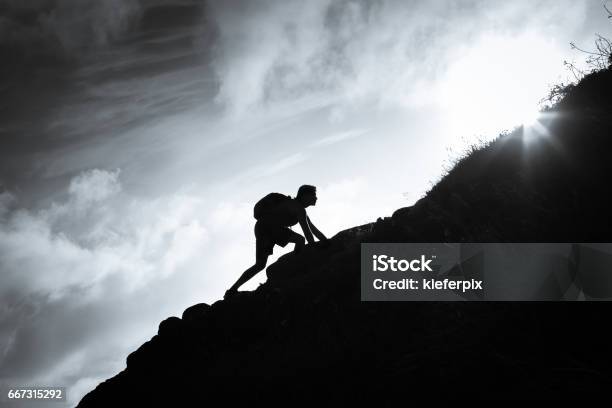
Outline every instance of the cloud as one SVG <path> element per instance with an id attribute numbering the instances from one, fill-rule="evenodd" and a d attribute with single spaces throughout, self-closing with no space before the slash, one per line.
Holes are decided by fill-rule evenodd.
<path id="1" fill-rule="evenodd" d="M 198 217 L 201 201 L 193 197 L 177 195 L 146 201 L 116 196 L 122 191 L 118 178 L 119 172 L 94 169 L 76 176 L 69 184 L 67 201 L 56 202 L 36 212 L 20 209 L 10 211 L 3 205 L 4 219 L 0 227 L 0 268 L 3 272 L 1 291 L 20 290 L 35 293 L 45 293 L 54 298 L 68 296 L 76 288 L 95 296 L 96 292 L 91 286 L 113 275 L 119 276 L 123 283 L 123 291 L 133 291 L 153 280 L 169 276 L 207 240 L 207 232 Z M 10 197 L 7 201 L 15 201 Z"/>
<path id="2" fill-rule="evenodd" d="M 118 180 L 119 174 L 119 170 L 112 172 L 97 169 L 93 169 L 80 174 L 71 181 L 68 191 L 74 201 L 73 205 L 80 211 L 97 203 L 105 200 L 121 191 L 121 187 Z"/>
<path id="3" fill-rule="evenodd" d="M 97 1 L 87 0 L 37 0 L 31 1 L 5 0 L 0 6 L 0 50 L 3 56 L 12 56 L 14 66 L 41 61 L 62 60 L 75 57 L 84 49 L 100 47 L 119 37 L 142 10 L 138 0 L 101 0 Z"/>
<path id="4" fill-rule="evenodd" d="M 93 51 L 104 49 L 128 39 L 130 34 L 137 32 L 161 30 L 170 28 L 183 29 L 201 21 L 202 0 L 30 0 L 26 1 L 14 0 L 1 0 L 0 5 L 0 57 L 4 62 L 0 68 L 0 73 L 15 73 L 26 70 L 41 74 L 39 67 L 73 67 L 72 63 L 80 63 Z M 208 44 L 207 33 L 201 35 L 201 44 Z"/>
<path id="5" fill-rule="evenodd" d="M 0 94 L 0 137 L 4 141 L 0 153 L 0 178 L 13 188 L 20 183 L 36 183 L 38 178 L 66 176 L 90 167 L 128 167 L 130 163 L 154 150 L 158 152 L 169 148 L 168 132 L 183 138 L 183 129 L 173 126 L 181 115 L 197 110 L 198 121 L 190 124 L 199 131 L 203 121 L 202 106 L 210 102 L 216 91 L 216 78 L 205 72 L 212 34 L 211 25 L 205 23 L 204 0 L 36 0 L 25 2 L 0 0 Z M 177 119 L 160 135 L 155 125 L 169 118 Z"/>
<path id="6" fill-rule="evenodd" d="M 218 27 L 217 49 L 213 65 L 220 82 L 217 100 L 236 113 L 320 94 L 326 95 L 329 99 L 349 106 L 369 101 L 375 106 L 398 105 L 419 105 L 428 102 L 428 88 L 445 72 L 447 65 L 481 35 L 494 32 L 517 33 L 529 27 L 538 27 L 549 35 L 558 35 L 563 27 L 575 25 L 584 15 L 585 4 L 568 1 L 542 1 L 535 5 L 527 2 L 507 2 L 496 4 L 480 0 L 427 2 L 381 1 L 256 2 L 229 1 L 210 4 L 210 14 Z"/>
<path id="7" fill-rule="evenodd" d="M 317 43 L 326 41 L 323 26 L 323 14 L 328 2 L 254 2 L 231 1 L 210 4 L 210 13 L 218 28 L 219 33 L 217 54 L 213 64 L 216 68 L 221 84 L 217 99 L 231 108 L 240 111 L 252 105 L 268 99 L 273 99 L 308 87 L 308 75 L 311 70 L 325 70 L 323 61 L 317 62 L 319 49 Z M 312 65 L 319 64 L 319 68 Z"/>
<path id="8" fill-rule="evenodd" d="M 326 146 L 362 136 L 362 135 L 366 134 L 369 130 L 357 129 L 353 129 L 355 130 L 351 130 L 333 134 L 329 136 L 322 138 L 315 142 L 310 146 L 314 147 L 321 147 Z"/>
<path id="9" fill-rule="evenodd" d="M 5 215 L 10 211 L 11 206 L 15 203 L 16 199 L 14 195 L 13 195 L 7 191 L 4 191 L 0 192 L 0 221 L 4 219 Z"/>
<path id="10" fill-rule="evenodd" d="M 280 156 L 278 157 L 269 158 L 264 164 L 258 164 L 241 172 L 226 180 L 226 184 L 230 184 L 245 181 L 252 182 L 258 180 L 266 179 L 287 172 L 305 162 L 309 158 L 309 154 L 300 152 Z"/>

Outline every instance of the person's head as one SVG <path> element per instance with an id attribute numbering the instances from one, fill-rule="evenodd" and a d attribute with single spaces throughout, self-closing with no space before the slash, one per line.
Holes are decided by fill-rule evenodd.
<path id="1" fill-rule="evenodd" d="M 317 200 L 316 191 L 316 187 L 311 185 L 303 185 L 299 187 L 297 194 L 296 199 L 301 202 L 304 207 L 307 207 L 311 205 L 315 205 Z"/>

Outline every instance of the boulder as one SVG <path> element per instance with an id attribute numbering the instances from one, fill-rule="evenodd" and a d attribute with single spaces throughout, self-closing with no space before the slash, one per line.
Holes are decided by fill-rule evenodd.
<path id="1" fill-rule="evenodd" d="M 172 316 L 164 320 L 160 323 L 158 331 L 158 335 L 166 337 L 169 336 L 174 336 L 180 334 L 183 324 L 182 320 L 176 316 Z"/>
<path id="2" fill-rule="evenodd" d="M 205 303 L 199 303 L 188 308 L 183 312 L 182 316 L 182 320 L 187 323 L 192 323 L 202 321 L 206 316 L 210 310 L 211 306 Z"/>

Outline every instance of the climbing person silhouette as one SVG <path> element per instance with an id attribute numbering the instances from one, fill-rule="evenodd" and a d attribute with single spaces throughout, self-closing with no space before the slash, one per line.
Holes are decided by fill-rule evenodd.
<path id="1" fill-rule="evenodd" d="M 284 247 L 290 242 L 294 243 L 294 253 L 299 251 L 304 247 L 306 239 L 310 243 L 314 243 L 313 233 L 320 241 L 327 241 L 326 237 L 313 225 L 308 216 L 305 209 L 310 206 L 316 204 L 317 199 L 315 186 L 309 185 L 301 185 L 295 198 L 277 193 L 270 193 L 259 201 L 254 208 L 254 216 L 257 220 L 254 229 L 256 240 L 256 263 L 246 270 L 234 284 L 226 292 L 224 298 L 231 297 L 237 293 L 239 287 L 265 268 L 268 258 L 273 252 L 274 244 Z M 305 238 L 289 228 L 297 223 L 301 225 Z"/>

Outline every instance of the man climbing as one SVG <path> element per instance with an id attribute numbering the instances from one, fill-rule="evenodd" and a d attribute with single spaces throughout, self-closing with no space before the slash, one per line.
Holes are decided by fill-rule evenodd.
<path id="1" fill-rule="evenodd" d="M 231 288 L 226 291 L 224 298 L 228 298 L 237 293 L 239 287 L 265 268 L 268 258 L 273 252 L 274 244 L 284 247 L 290 242 L 295 243 L 294 252 L 301 250 L 305 244 L 305 239 L 310 243 L 314 243 L 313 233 L 321 242 L 328 239 L 313 225 L 306 213 L 305 208 L 316 204 L 317 199 L 316 192 L 316 187 L 309 185 L 302 185 L 299 189 L 295 198 L 276 193 L 272 193 L 261 199 L 255 206 L 254 215 L 257 220 L 254 229 L 256 240 L 256 263 L 246 270 Z M 297 223 L 301 225 L 305 238 L 289 228 Z"/>

